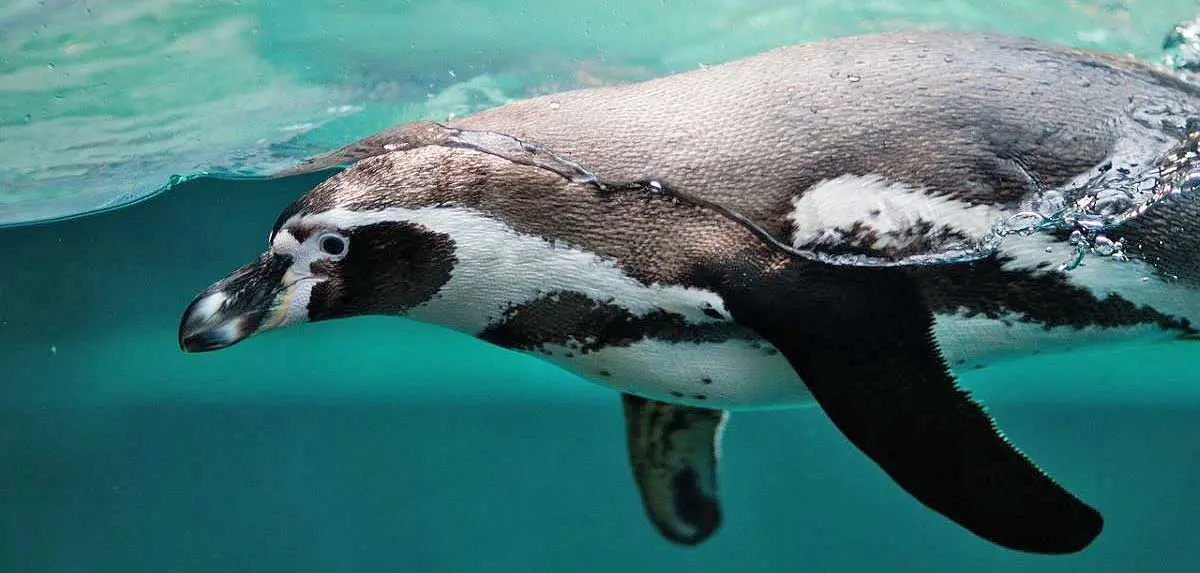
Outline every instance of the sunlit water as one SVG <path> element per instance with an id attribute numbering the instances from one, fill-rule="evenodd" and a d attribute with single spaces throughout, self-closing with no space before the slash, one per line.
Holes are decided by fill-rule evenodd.
<path id="1" fill-rule="evenodd" d="M 964 29 L 1019 33 L 1071 45 L 1159 58 L 1170 25 L 1194 14 L 1195 2 L 1168 0 L 1136 2 L 1136 9 L 1119 2 L 1018 0 L 974 10 L 969 4 L 939 1 L 851 2 L 767 0 L 696 0 L 681 3 L 617 0 L 586 10 L 554 0 L 496 2 L 434 1 L 394 3 L 369 0 L 242 1 L 238 0 L 10 0 L 0 5 L 0 202 L 0 225 L 54 218 L 125 204 L 163 189 L 173 177 L 262 175 L 400 122 L 421 118 L 444 119 L 534 94 L 574 87 L 628 81 L 725 61 L 780 45 L 863 32 L 926 29 Z"/>
<path id="2" fill-rule="evenodd" d="M 0 225 L 35 222 L 126 205 L 180 183 L 168 193 L 109 213 L 0 231 L 0 430 L 0 572 L 731 571 L 1127 572 L 1194 571 L 1200 565 L 1199 480 L 1200 382 L 1195 347 L 1182 343 L 1091 350 L 1005 363 L 961 373 L 963 383 L 989 405 L 1010 438 L 1075 492 L 1104 510 L 1109 526 L 1095 545 L 1077 556 L 1047 557 L 1017 554 L 988 545 L 915 503 L 847 443 L 818 410 L 742 414 L 730 423 L 721 477 L 727 524 L 710 543 L 690 551 L 668 545 L 647 525 L 627 470 L 617 396 L 543 364 L 428 326 L 377 317 L 287 329 L 213 355 L 182 355 L 175 345 L 176 320 L 193 293 L 260 251 L 266 230 L 282 206 L 319 180 L 313 176 L 272 182 L 235 179 L 269 173 L 405 120 L 447 118 L 546 91 L 635 80 L 732 59 L 775 46 L 861 32 L 936 28 L 1011 32 L 1195 69 L 1194 28 L 1170 29 L 1200 12 L 1200 3 L 1185 0 L 952 2 L 797 2 L 778 0 L 619 1 L 581 5 L 539 0 L 502 2 L 13 0 L 0 3 Z M 1088 254 L 1112 257 L 1118 247 L 1080 235 Z M 1052 213 L 1011 222 L 1013 226 L 1055 223 Z"/>

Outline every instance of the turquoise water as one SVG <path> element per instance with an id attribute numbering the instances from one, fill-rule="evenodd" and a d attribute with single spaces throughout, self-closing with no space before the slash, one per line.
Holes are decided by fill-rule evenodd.
<path id="1" fill-rule="evenodd" d="M 1163 37 L 1173 23 L 1196 15 L 1196 0 L 1141 0 L 1127 3 L 1105 0 L 987 2 L 986 9 L 964 0 L 898 0 L 867 2 L 768 0 L 609 0 L 587 10 L 556 0 L 433 0 L 398 2 L 369 0 L 8 0 L 0 4 L 0 193 L 0 226 L 54 218 L 121 205 L 161 190 L 173 176 L 265 174 L 403 121 L 459 116 L 515 98 L 567 88 L 630 81 L 734 59 L 777 46 L 865 32 L 929 29 L 981 30 L 1029 35 L 1065 44 L 1159 59 Z"/>
<path id="2" fill-rule="evenodd" d="M 988 545 L 917 504 L 850 445 L 817 410 L 738 414 L 728 427 L 722 471 L 726 524 L 712 541 L 694 550 L 667 545 L 646 522 L 627 469 L 618 396 L 550 367 L 435 328 L 396 319 L 358 319 L 282 330 L 215 354 L 182 355 L 175 340 L 178 316 L 195 292 L 257 253 L 279 209 L 318 180 L 240 181 L 194 175 L 260 175 L 406 119 L 443 118 L 542 91 L 645 77 L 722 61 L 781 44 L 866 31 L 939 27 L 1004 31 L 1157 59 L 1171 24 L 1200 12 L 1197 2 L 1009 2 L 981 8 L 966 2 L 611 2 L 580 9 L 553 2 L 413 2 L 385 10 L 380 2 L 17 2 L 0 7 L 0 223 L 29 222 L 124 204 L 162 189 L 173 174 L 189 180 L 149 200 L 94 216 L 0 230 L 5 252 L 0 280 L 0 572 L 431 571 L 1194 571 L 1200 564 L 1199 481 L 1200 379 L 1194 346 L 1172 343 L 1015 361 L 961 374 L 963 383 L 985 402 L 1013 441 L 1107 517 L 1107 530 L 1089 550 L 1067 557 L 1027 556 Z"/>

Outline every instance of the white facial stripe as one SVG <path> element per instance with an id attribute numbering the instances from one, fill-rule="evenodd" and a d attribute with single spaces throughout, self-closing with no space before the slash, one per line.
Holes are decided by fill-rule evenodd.
<path id="1" fill-rule="evenodd" d="M 298 242 L 295 236 L 286 228 L 281 228 L 272 241 L 271 252 L 292 257 L 293 262 L 281 279 L 280 284 L 289 286 L 281 291 L 273 303 L 271 309 L 261 322 L 256 332 L 263 332 L 308 320 L 308 306 L 313 288 L 317 284 L 325 281 L 328 277 L 317 277 L 312 275 L 311 266 L 316 260 L 335 258 L 321 252 L 318 243 L 322 233 L 315 233 L 303 243 Z"/>
<path id="2" fill-rule="evenodd" d="M 1102 299 L 1111 294 L 1116 294 L 1138 306 L 1148 305 L 1167 315 L 1187 319 L 1194 324 L 1200 324 L 1200 293 L 1183 283 L 1165 280 L 1157 274 L 1151 265 L 1138 259 L 1125 261 L 1090 254 L 1084 257 L 1084 264 L 1062 274 L 1072 284 L 1088 290 L 1095 296 Z M 1074 247 L 1046 235 L 1008 236 L 1000 246 L 1000 255 L 1013 258 L 1003 266 L 1009 270 L 1036 270 L 1041 265 L 1047 265 L 1038 272 L 1056 272 L 1057 267 L 1074 258 Z"/>
<path id="3" fill-rule="evenodd" d="M 288 276 L 284 277 L 284 282 L 302 279 L 311 276 L 311 264 L 321 259 L 332 259 L 336 260 L 341 257 L 333 257 L 321 251 L 319 245 L 323 232 L 313 233 L 302 243 L 298 242 L 294 235 L 289 231 L 284 229 L 277 234 L 275 240 L 272 244 L 272 251 L 279 254 L 287 255 L 293 257 L 293 263 L 288 272 Z"/>
<path id="4" fill-rule="evenodd" d="M 344 209 L 335 209 L 312 214 L 300 214 L 294 215 L 285 222 L 284 228 L 296 225 L 319 228 L 348 230 L 359 227 L 386 222 L 395 222 L 405 220 L 401 214 L 413 211 L 407 209 L 397 208 L 367 211 L 359 211 Z"/>
<path id="5" fill-rule="evenodd" d="M 300 248 L 300 244 L 292 233 L 286 228 L 282 228 L 275 236 L 271 246 L 273 251 L 283 253 L 291 253 L 296 251 Z"/>
<path id="6" fill-rule="evenodd" d="M 274 303 L 270 312 L 264 319 L 256 331 L 263 332 L 269 330 L 308 321 L 308 304 L 310 300 L 312 290 L 318 283 L 325 282 L 325 278 L 308 277 L 304 279 L 295 281 L 288 281 L 286 274 L 284 284 L 292 283 L 290 287 L 282 291 Z"/>
<path id="7" fill-rule="evenodd" d="M 547 292 L 562 290 L 578 292 L 599 301 L 611 301 L 638 316 L 659 308 L 680 314 L 693 323 L 716 321 L 704 313 L 703 308 L 709 306 L 723 317 L 729 316 L 720 297 L 711 292 L 678 286 L 644 285 L 625 274 L 613 261 L 572 246 L 517 232 L 502 222 L 475 211 L 456 207 L 425 207 L 417 209 L 394 208 L 366 212 L 334 210 L 301 217 L 298 223 L 345 229 L 387 221 L 407 221 L 450 236 L 455 244 L 456 263 L 450 279 L 434 299 L 411 310 L 410 316 L 473 334 L 482 331 L 491 320 L 498 319 L 509 306 L 527 302 Z"/>
<path id="8" fill-rule="evenodd" d="M 980 204 L 973 205 L 945 197 L 931 196 L 901 183 L 889 182 L 874 174 L 864 176 L 844 175 L 817 183 L 793 200 L 793 210 L 787 215 L 793 226 L 793 245 L 798 248 L 813 244 L 841 244 L 844 240 L 839 230 L 849 230 L 857 224 L 877 232 L 878 238 L 869 247 L 878 249 L 907 246 L 920 239 L 909 232 L 918 228 L 921 222 L 934 223 L 936 228 L 943 226 L 956 230 L 968 238 L 982 237 L 1001 220 L 1005 211 L 998 206 Z"/>

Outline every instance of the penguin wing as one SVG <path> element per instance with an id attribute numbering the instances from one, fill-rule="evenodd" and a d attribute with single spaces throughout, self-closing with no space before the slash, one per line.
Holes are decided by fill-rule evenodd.
<path id="1" fill-rule="evenodd" d="M 1002 436 L 985 410 L 957 385 L 932 335 L 933 319 L 918 290 L 901 269 L 804 265 L 801 271 L 754 277 L 751 273 L 736 273 L 741 284 L 728 285 L 722 295 L 734 319 L 765 337 L 779 349 L 811 391 L 817 403 L 846 437 L 919 501 L 981 537 L 1008 548 L 1036 553 L 1059 554 L 1080 551 L 1092 542 L 1104 525 L 1100 514 L 1054 482 Z"/>
<path id="2" fill-rule="evenodd" d="M 623 393 L 622 398 L 627 429 L 627 445 L 632 467 L 646 513 L 662 535 L 671 541 L 684 545 L 695 545 L 710 537 L 720 525 L 721 516 L 717 493 L 717 466 L 721 433 L 727 412 L 666 403 Z"/>

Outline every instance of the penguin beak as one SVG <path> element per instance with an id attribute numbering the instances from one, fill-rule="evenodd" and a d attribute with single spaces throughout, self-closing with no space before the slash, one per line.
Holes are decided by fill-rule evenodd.
<path id="1" fill-rule="evenodd" d="M 184 352 L 206 352 L 228 347 L 258 332 L 279 326 L 289 313 L 289 305 L 279 303 L 288 301 L 296 282 L 284 280 L 292 263 L 291 257 L 265 253 L 256 260 L 214 284 L 194 298 L 183 314 L 179 329 L 179 345 Z"/>

